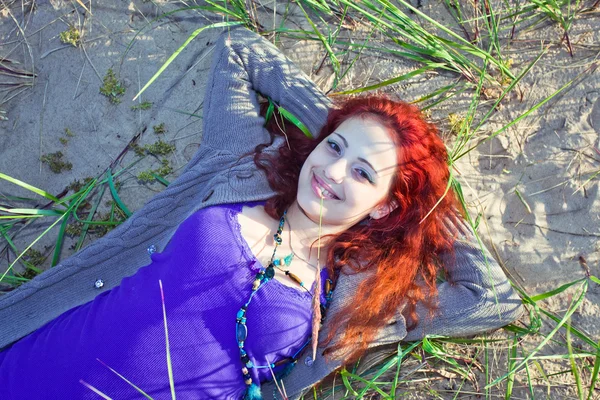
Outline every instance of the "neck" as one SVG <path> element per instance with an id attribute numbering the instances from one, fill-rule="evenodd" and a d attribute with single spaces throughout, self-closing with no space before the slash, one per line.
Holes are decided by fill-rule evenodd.
<path id="1" fill-rule="evenodd" d="M 319 220 L 313 221 L 310 217 L 305 214 L 296 201 L 287 210 L 286 220 L 290 229 L 290 242 L 291 246 L 297 254 L 309 261 L 316 263 L 319 246 L 319 236 L 323 237 L 327 235 L 336 234 L 343 231 L 346 228 L 342 226 L 335 226 L 323 224 L 319 225 Z M 320 253 L 322 263 L 325 256 L 326 239 L 322 239 L 320 244 L 321 246 Z"/>

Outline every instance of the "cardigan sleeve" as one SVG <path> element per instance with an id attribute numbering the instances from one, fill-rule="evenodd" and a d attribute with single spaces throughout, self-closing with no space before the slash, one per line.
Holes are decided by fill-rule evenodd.
<path id="1" fill-rule="evenodd" d="M 422 339 L 426 335 L 440 335 L 454 337 L 461 337 L 473 335 L 502 327 L 516 320 L 523 312 L 522 302 L 498 263 L 485 248 L 482 250 L 470 226 L 460 217 L 458 231 L 463 234 L 455 240 L 453 257 L 441 256 L 448 275 L 447 281 L 438 284 L 438 309 L 433 317 L 429 317 L 429 311 L 421 304 L 417 304 L 417 313 L 420 321 L 415 328 L 408 331 L 404 340 L 411 341 Z"/>
<path id="2" fill-rule="evenodd" d="M 270 98 L 277 104 L 292 113 L 304 123 L 313 135 L 317 136 L 326 119 L 331 102 L 308 77 L 272 44 L 257 34 L 244 28 L 239 28 L 223 32 L 217 41 L 205 95 L 203 118 L 203 143 L 216 149 L 226 150 L 238 155 L 249 153 L 259 144 L 269 141 L 269 135 L 264 126 L 264 118 L 260 117 L 257 93 Z"/>

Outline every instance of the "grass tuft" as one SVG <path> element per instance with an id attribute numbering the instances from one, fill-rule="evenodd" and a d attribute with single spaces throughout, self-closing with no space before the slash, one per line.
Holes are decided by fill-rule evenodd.
<path id="1" fill-rule="evenodd" d="M 70 162 L 63 160 L 63 152 L 58 151 L 54 153 L 45 154 L 40 158 L 43 163 L 47 164 L 52 172 L 58 174 L 64 171 L 68 171 L 72 169 L 72 165 Z"/>
<path id="2" fill-rule="evenodd" d="M 153 103 L 148 101 L 145 101 L 137 105 L 131 106 L 131 110 L 146 110 L 150 109 L 153 105 Z"/>
<path id="3" fill-rule="evenodd" d="M 165 142 L 161 140 L 156 141 L 158 142 L 144 146 L 144 149 L 150 153 L 157 156 L 165 156 L 170 154 L 175 151 L 175 146 L 171 144 Z"/>
<path id="4" fill-rule="evenodd" d="M 152 127 L 155 134 L 165 134 L 167 131 L 165 124 L 166 123 L 161 123 Z"/>
<path id="5" fill-rule="evenodd" d="M 81 34 L 79 30 L 75 26 L 71 25 L 68 29 L 64 31 L 59 34 L 60 41 L 65 44 L 70 44 L 75 47 L 78 47 L 81 43 Z"/>

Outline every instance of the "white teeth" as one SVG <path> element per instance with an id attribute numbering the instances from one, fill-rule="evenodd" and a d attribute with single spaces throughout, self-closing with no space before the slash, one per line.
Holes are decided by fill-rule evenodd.
<path id="1" fill-rule="evenodd" d="M 321 189 L 321 194 L 332 199 L 335 199 L 336 197 L 335 195 L 319 185 Z"/>
<path id="2" fill-rule="evenodd" d="M 319 183 L 319 181 L 315 179 L 316 183 L 318 187 L 322 197 L 326 198 L 335 199 L 339 199 L 335 194 L 329 191 Z"/>

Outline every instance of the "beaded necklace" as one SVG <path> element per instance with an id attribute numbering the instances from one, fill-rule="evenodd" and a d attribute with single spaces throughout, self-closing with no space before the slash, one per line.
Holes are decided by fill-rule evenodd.
<path id="1" fill-rule="evenodd" d="M 310 291 L 305 285 L 299 277 L 289 271 L 282 268 L 283 265 L 289 266 L 293 258 L 293 253 L 283 258 L 275 259 L 275 257 L 278 246 L 282 244 L 282 240 L 281 236 L 285 223 L 286 209 L 280 219 L 277 231 L 274 235 L 275 246 L 267 268 L 261 268 L 256 275 L 252 284 L 252 291 L 246 303 L 241 307 L 236 316 L 236 337 L 240 353 L 240 357 L 242 364 L 241 372 L 245 383 L 247 387 L 243 397 L 244 400 L 258 400 L 262 399 L 259 386 L 253 382 L 252 378 L 249 372 L 249 368 L 267 368 L 271 369 L 285 365 L 293 366 L 297 361 L 300 354 L 311 341 L 311 336 L 293 356 L 268 365 L 255 365 L 250 359 L 244 347 L 244 344 L 248 334 L 246 323 L 246 311 L 252 300 L 254 294 L 275 277 L 275 268 L 283 272 L 308 292 Z M 320 323 L 324 321 L 326 306 L 330 301 L 333 292 L 331 279 L 327 279 L 325 287 L 326 297 L 326 305 L 321 304 L 322 317 Z"/>

